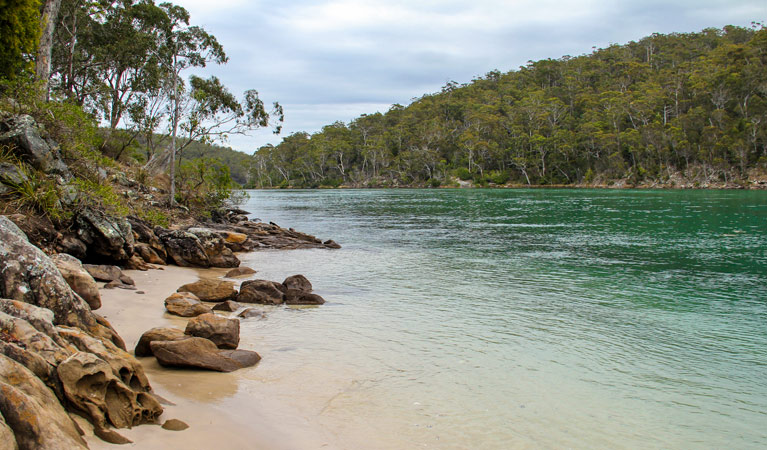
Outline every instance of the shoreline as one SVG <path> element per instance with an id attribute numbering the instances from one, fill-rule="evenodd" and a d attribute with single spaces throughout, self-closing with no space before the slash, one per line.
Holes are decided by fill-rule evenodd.
<path id="1" fill-rule="evenodd" d="M 329 437 L 317 424 L 273 400 L 262 398 L 252 399 L 241 393 L 245 370 L 223 373 L 199 370 L 163 368 L 153 357 L 137 358 L 143 366 L 154 392 L 163 398 L 164 411 L 157 425 L 144 425 L 118 431 L 134 442 L 120 447 L 148 449 L 185 448 L 216 448 L 224 443 L 227 449 L 333 449 Z M 183 329 L 188 319 L 171 315 L 165 312 L 163 300 L 180 286 L 204 277 L 217 278 L 225 273 L 226 269 L 206 269 L 163 266 L 164 270 L 124 271 L 135 281 L 138 291 L 118 289 L 100 289 L 103 307 L 97 311 L 107 319 L 124 339 L 130 354 L 142 333 L 154 327 L 169 326 Z M 96 437 L 86 420 L 77 420 L 91 449 L 113 449 L 117 447 Z M 169 431 L 158 426 L 168 419 L 178 419 L 187 423 L 189 428 L 182 431 Z"/>
<path id="2" fill-rule="evenodd" d="M 255 187 L 243 188 L 243 190 L 258 190 L 269 191 L 292 190 L 374 190 L 379 189 L 383 190 L 412 189 L 426 190 L 497 189 L 508 189 L 512 190 L 525 189 L 552 189 L 573 190 L 582 189 L 587 190 L 591 189 L 598 190 L 614 190 L 673 191 L 695 191 L 704 190 L 727 191 L 762 191 L 767 190 L 767 182 L 757 183 L 752 181 L 751 185 L 723 184 L 700 186 L 656 185 L 608 185 L 602 184 L 596 185 L 570 184 L 537 185 L 515 184 L 478 186 L 474 184 L 442 186 L 434 187 L 423 185 L 370 186 L 355 186 L 343 185 L 336 187 L 327 186 L 311 187 L 280 187 L 276 186 L 268 187 Z"/>

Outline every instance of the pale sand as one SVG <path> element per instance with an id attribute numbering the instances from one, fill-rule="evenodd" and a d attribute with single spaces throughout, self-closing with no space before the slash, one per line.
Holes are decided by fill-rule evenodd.
<path id="1" fill-rule="evenodd" d="M 178 432 L 165 430 L 155 425 L 142 425 L 129 430 L 116 430 L 135 443 L 123 446 L 108 444 L 95 437 L 82 420 L 78 422 L 85 428 L 88 444 L 93 449 L 114 449 L 128 447 L 146 449 L 273 449 L 281 450 L 296 449 L 327 449 L 338 448 L 331 433 L 324 430 L 314 421 L 276 402 L 258 398 L 258 404 L 243 391 L 238 396 L 242 371 L 229 373 L 189 370 L 175 370 L 162 368 L 153 357 L 140 358 L 155 393 L 176 405 L 166 406 L 160 422 L 173 418 L 186 422 L 191 428 Z M 200 277 L 219 277 L 226 271 L 218 269 L 204 270 L 166 266 L 165 270 L 125 271 L 135 282 L 140 294 L 135 291 L 116 289 L 111 290 L 101 289 L 102 308 L 96 311 L 106 317 L 125 341 L 130 353 L 142 333 L 151 328 L 171 326 L 183 329 L 188 320 L 165 313 L 163 300 L 183 284 L 195 281 Z"/>

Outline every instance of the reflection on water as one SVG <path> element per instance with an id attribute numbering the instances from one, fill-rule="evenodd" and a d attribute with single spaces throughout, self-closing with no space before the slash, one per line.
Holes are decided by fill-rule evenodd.
<path id="1" fill-rule="evenodd" d="M 264 358 L 258 367 L 247 372 L 243 390 L 288 402 L 319 422 L 350 447 L 391 448 L 648 447 L 722 447 L 755 448 L 767 446 L 767 298 L 767 192 L 568 191 L 546 190 L 395 191 L 253 191 L 247 209 L 262 219 L 335 240 L 345 246 L 340 250 L 263 251 L 245 255 L 243 263 L 258 270 L 257 277 L 278 280 L 298 272 L 306 275 L 329 302 L 318 309 L 271 308 L 265 320 L 242 320 L 243 347 L 257 349 Z"/>

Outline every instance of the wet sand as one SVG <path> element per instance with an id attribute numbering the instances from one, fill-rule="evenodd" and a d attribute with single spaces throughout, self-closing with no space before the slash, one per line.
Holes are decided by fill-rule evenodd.
<path id="1" fill-rule="evenodd" d="M 167 449 L 171 448 L 200 449 L 326 449 L 339 448 L 332 442 L 332 435 L 324 430 L 311 418 L 303 417 L 289 407 L 262 397 L 255 399 L 249 397 L 245 391 L 240 394 L 243 371 L 225 373 L 191 370 L 178 370 L 162 368 L 153 357 L 140 358 L 155 393 L 173 405 L 164 405 L 165 411 L 160 420 L 160 424 L 169 419 L 179 419 L 189 424 L 190 428 L 179 432 L 165 430 L 158 425 L 144 425 L 128 430 L 116 430 L 132 440 L 133 444 L 117 446 L 102 441 L 94 436 L 83 421 L 78 421 L 85 429 L 87 442 L 92 449 L 112 449 L 128 447 L 146 449 Z M 143 332 L 154 327 L 175 327 L 183 329 L 188 319 L 169 315 L 165 312 L 164 299 L 182 285 L 196 280 L 200 277 L 220 277 L 225 271 L 218 269 L 205 270 L 166 266 L 165 270 L 125 271 L 136 283 L 137 291 L 117 289 L 101 289 L 102 307 L 97 312 L 107 318 L 125 341 L 130 353 Z"/>

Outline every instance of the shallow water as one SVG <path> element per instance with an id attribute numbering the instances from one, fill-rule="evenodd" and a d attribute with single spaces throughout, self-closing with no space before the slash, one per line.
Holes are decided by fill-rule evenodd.
<path id="1" fill-rule="evenodd" d="M 324 190 L 316 191 L 252 191 L 245 207 L 256 217 L 340 242 L 342 250 L 263 251 L 245 255 L 243 263 L 259 270 L 258 277 L 279 280 L 296 273 L 305 274 L 328 303 L 320 307 L 269 309 L 267 319 L 242 322 L 243 348 L 256 348 L 265 359 L 247 372 L 237 394 L 286 402 L 326 429 L 343 448 L 379 448 L 765 448 L 767 438 L 767 192 L 551 190 Z"/>

